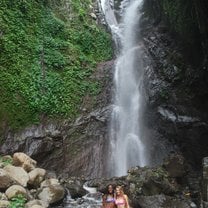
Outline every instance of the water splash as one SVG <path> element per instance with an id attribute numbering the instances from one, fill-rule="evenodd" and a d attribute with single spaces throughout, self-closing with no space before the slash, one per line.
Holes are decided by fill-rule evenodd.
<path id="1" fill-rule="evenodd" d="M 86 184 L 83 187 L 88 193 L 84 196 L 80 198 L 74 199 L 71 198 L 69 191 L 68 190 L 67 196 L 64 200 L 62 204 L 55 206 L 52 207 L 55 208 L 100 208 L 102 205 L 102 194 L 99 192 L 97 192 L 96 188 L 92 187 L 88 187 L 86 182 Z"/>
<path id="2" fill-rule="evenodd" d="M 145 144 L 141 135 L 141 126 L 140 119 L 142 111 L 142 98 L 140 93 L 141 81 L 142 83 L 143 65 L 142 57 L 143 51 L 138 39 L 139 29 L 139 22 L 141 15 L 140 8 L 142 4 L 142 0 L 130 1 L 129 6 L 126 7 L 127 1 L 122 2 L 121 9 L 125 11 L 123 22 L 121 23 L 122 33 L 121 41 L 122 45 L 121 53 L 116 62 L 114 79 L 115 87 L 115 98 L 111 121 L 110 134 L 110 144 L 111 154 L 109 160 L 109 165 L 110 175 L 114 175 L 118 176 L 125 175 L 130 167 L 138 165 L 143 166 L 147 164 Z"/>

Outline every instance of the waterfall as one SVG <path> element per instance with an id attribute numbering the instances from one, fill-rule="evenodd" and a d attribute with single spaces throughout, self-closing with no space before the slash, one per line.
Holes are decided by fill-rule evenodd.
<path id="1" fill-rule="evenodd" d="M 141 42 L 138 37 L 139 33 L 139 22 L 141 15 L 140 9 L 142 5 L 143 0 L 134 0 L 130 1 L 123 1 L 120 6 L 128 4 L 124 9 L 123 19 L 119 26 L 120 29 L 121 45 L 120 53 L 115 64 L 115 70 L 114 81 L 115 89 L 114 102 L 110 126 L 110 143 L 109 147 L 110 151 L 109 162 L 109 175 L 121 176 L 127 174 L 127 170 L 133 166 L 139 165 L 140 166 L 145 166 L 147 162 L 145 142 L 142 136 L 141 120 L 142 110 L 142 97 L 140 91 L 142 80 L 143 68 L 143 63 L 142 56 L 143 52 Z"/>

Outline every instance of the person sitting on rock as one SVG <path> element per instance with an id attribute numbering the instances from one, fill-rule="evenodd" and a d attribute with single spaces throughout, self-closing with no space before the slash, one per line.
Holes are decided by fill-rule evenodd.
<path id="1" fill-rule="evenodd" d="M 115 203 L 114 194 L 114 190 L 113 185 L 109 184 L 107 187 L 107 193 L 103 195 L 105 196 L 102 197 L 102 204 L 103 204 L 102 208 L 116 208 Z"/>
<path id="2" fill-rule="evenodd" d="M 117 186 L 116 189 L 115 199 L 115 203 L 117 208 L 130 208 L 128 200 L 128 196 L 125 194 L 124 193 L 122 186 Z"/>

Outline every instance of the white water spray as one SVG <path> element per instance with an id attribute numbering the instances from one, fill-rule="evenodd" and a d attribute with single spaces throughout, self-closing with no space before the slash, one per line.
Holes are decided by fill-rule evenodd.
<path id="1" fill-rule="evenodd" d="M 111 155 L 109 160 L 110 162 L 109 166 L 110 175 L 114 175 L 118 176 L 125 175 L 130 167 L 138 165 L 143 166 L 147 164 L 145 145 L 141 135 L 141 126 L 140 122 L 142 99 L 139 89 L 141 85 L 143 69 L 142 52 L 142 48 L 139 44 L 138 38 L 139 28 L 139 22 L 141 15 L 140 7 L 141 7 L 143 0 L 132 0 L 129 4 L 125 11 L 122 27 L 123 29 L 121 42 L 122 46 L 121 53 L 117 60 L 114 79 L 115 85 L 115 98 L 110 130 L 110 141 Z"/>

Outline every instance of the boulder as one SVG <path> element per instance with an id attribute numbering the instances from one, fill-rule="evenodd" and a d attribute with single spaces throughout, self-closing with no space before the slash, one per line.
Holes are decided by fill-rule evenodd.
<path id="1" fill-rule="evenodd" d="M 0 193 L 0 200 L 6 200 L 7 202 L 8 199 L 6 195 L 4 194 L 6 193 Z"/>
<path id="2" fill-rule="evenodd" d="M 64 188 L 60 185 L 49 185 L 48 187 L 44 187 L 40 193 L 39 192 L 38 198 L 43 201 L 47 203 L 52 204 L 61 200 L 64 198 L 65 192 Z"/>
<path id="3" fill-rule="evenodd" d="M 90 16 L 94 19 L 96 20 L 97 18 L 96 14 L 94 13 L 90 13 Z"/>
<path id="4" fill-rule="evenodd" d="M 20 194 L 26 197 L 27 197 L 27 192 L 25 188 L 19 185 L 13 185 L 7 189 L 5 193 L 9 200 L 10 199 L 11 199 L 16 196 Z"/>
<path id="5" fill-rule="evenodd" d="M 76 198 L 81 197 L 87 194 L 87 192 L 83 187 L 83 186 L 86 181 L 81 179 L 82 178 L 71 177 L 71 178 L 66 180 L 65 183 L 66 188 L 68 189 L 72 198 Z"/>
<path id="6" fill-rule="evenodd" d="M 0 208 L 9 208 L 10 202 L 6 200 L 0 200 Z"/>
<path id="7" fill-rule="evenodd" d="M 51 185 L 60 185 L 59 181 L 57 180 L 59 179 L 52 178 L 51 179 L 47 179 L 42 182 L 41 184 L 41 188 L 47 187 Z"/>
<path id="8" fill-rule="evenodd" d="M 21 167 L 17 167 L 10 165 L 6 165 L 8 166 L 4 167 L 4 169 L 12 179 L 14 179 L 16 182 L 24 187 L 28 186 L 27 185 L 28 180 L 29 182 L 29 177 L 26 171 Z"/>
<path id="9" fill-rule="evenodd" d="M 38 205 L 34 205 L 30 208 L 46 208 L 44 206 Z"/>
<path id="10" fill-rule="evenodd" d="M 46 170 L 41 168 L 36 168 L 30 172 L 29 172 L 28 176 L 29 174 L 29 180 L 28 182 L 29 184 L 34 186 L 35 187 L 39 187 L 41 182 L 44 180 L 46 174 Z"/>
<path id="11" fill-rule="evenodd" d="M 142 208 L 168 208 L 172 207 L 183 208 L 191 208 L 191 201 L 183 199 L 178 199 L 173 197 L 162 195 L 156 195 L 152 196 L 142 196 L 138 198 L 137 204 L 134 204 L 134 207 L 138 207 L 138 206 Z"/>
<path id="12" fill-rule="evenodd" d="M 16 152 L 18 153 L 14 153 L 13 158 L 13 163 L 15 166 L 19 166 L 25 169 L 25 171 L 29 172 L 30 171 L 34 169 L 35 169 L 37 162 L 31 158 L 27 155 L 21 152 Z"/>
<path id="13" fill-rule="evenodd" d="M 178 191 L 178 187 L 176 181 L 173 179 L 169 178 L 167 171 L 163 168 L 159 166 L 155 168 L 148 168 L 146 167 L 142 168 L 138 167 L 132 168 L 129 171 L 127 178 L 128 181 L 131 185 L 131 190 L 130 188 L 131 194 L 132 196 L 137 198 L 137 196 L 142 194 L 143 195 L 147 196 L 156 195 L 163 193 L 167 195 L 171 195 L 177 193 Z"/>
<path id="14" fill-rule="evenodd" d="M 25 204 L 25 208 L 29 208 L 37 206 L 45 208 L 49 206 L 49 204 L 43 201 L 39 200 L 33 200 L 31 201 L 30 201 Z"/>
<path id="15" fill-rule="evenodd" d="M 0 169 L 0 189 L 6 189 L 14 183 L 14 182 L 7 172 L 3 169 Z"/>

